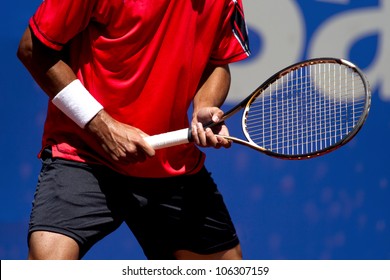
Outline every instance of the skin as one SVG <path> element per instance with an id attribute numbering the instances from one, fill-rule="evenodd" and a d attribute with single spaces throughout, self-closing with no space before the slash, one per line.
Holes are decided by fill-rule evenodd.
<path id="1" fill-rule="evenodd" d="M 212 121 L 217 122 L 223 115 L 223 111 L 219 109 L 225 100 L 230 86 L 230 73 L 228 65 L 218 66 L 208 65 L 205 70 L 193 102 L 194 106 L 191 124 L 193 140 L 198 145 L 204 147 L 230 147 L 231 143 L 225 139 L 218 137 L 213 133 L 228 135 L 228 129 L 224 124 L 204 129 L 203 124 Z M 106 152 L 115 160 L 127 163 L 141 162 L 155 155 L 155 150 L 143 139 L 147 134 L 135 127 L 116 121 L 103 109 L 86 125 L 85 129 L 97 138 Z M 18 50 L 17 55 L 35 80 L 51 99 L 71 82 L 77 78 L 71 68 L 61 58 L 61 52 L 55 51 L 45 46 L 33 36 L 29 28 L 27 28 L 21 39 Z M 37 231 L 30 234 L 28 259 L 79 259 L 79 245 L 71 238 L 57 233 L 42 231 Z M 173 254 L 178 259 L 242 259 L 240 245 L 232 249 L 208 255 L 202 255 L 181 249 Z"/>

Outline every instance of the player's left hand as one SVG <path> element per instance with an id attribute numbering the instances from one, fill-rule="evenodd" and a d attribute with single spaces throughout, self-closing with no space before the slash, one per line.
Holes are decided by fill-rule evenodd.
<path id="1" fill-rule="evenodd" d="M 198 145 L 202 147 L 213 147 L 218 148 L 223 147 L 227 148 L 231 146 L 231 142 L 223 137 L 219 137 L 215 134 L 229 136 L 229 132 L 227 127 L 224 122 L 221 123 L 210 128 L 204 128 L 204 125 L 213 122 L 218 123 L 222 117 L 224 113 L 220 108 L 216 107 L 205 107 L 194 113 L 193 118 L 191 123 L 192 137 L 194 142 Z"/>

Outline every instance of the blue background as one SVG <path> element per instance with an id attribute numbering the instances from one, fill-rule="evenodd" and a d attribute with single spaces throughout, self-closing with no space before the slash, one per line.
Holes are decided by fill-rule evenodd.
<path id="1" fill-rule="evenodd" d="M 285 161 L 272 158 L 237 145 L 228 150 L 204 150 L 208 155 L 207 164 L 224 195 L 239 234 L 246 259 L 390 259 L 390 184 L 389 167 L 390 113 L 389 92 L 382 92 L 380 80 L 374 78 L 372 109 L 363 130 L 346 146 L 330 154 L 316 159 L 301 161 Z M 0 217 L 0 259 L 25 259 L 27 254 L 26 234 L 31 203 L 41 162 L 35 157 L 39 150 L 47 99 L 15 56 L 19 40 L 30 17 L 39 4 L 39 0 L 23 1 L 5 1 L 1 10 L 0 51 L 2 67 L 0 67 L 0 118 L 1 122 L 0 139 L 0 186 L 1 190 Z M 303 15 L 305 40 L 298 60 L 308 57 L 309 46 L 319 27 L 334 16 L 357 9 L 381 8 L 382 1 L 363 0 L 355 1 L 342 0 L 314 1 L 294 1 Z M 125 226 L 99 243 L 87 254 L 86 259 L 145 259 L 135 239 Z M 378 32 L 363 37 L 351 44 L 347 57 L 367 72 L 378 53 L 379 43 L 385 51 L 390 49 L 383 37 L 385 33 Z M 241 75 L 245 75 L 245 63 L 249 63 L 262 55 L 265 36 L 255 28 L 256 17 L 247 18 L 250 33 L 253 55 L 251 59 L 239 66 Z M 261 5 L 258 0 L 243 0 L 247 7 Z M 241 133 L 232 120 L 230 129 L 232 134 Z M 235 103 L 229 99 L 226 109 Z M 383 75 L 390 79 L 388 72 Z M 290 25 L 286 22 L 286 30 Z"/>

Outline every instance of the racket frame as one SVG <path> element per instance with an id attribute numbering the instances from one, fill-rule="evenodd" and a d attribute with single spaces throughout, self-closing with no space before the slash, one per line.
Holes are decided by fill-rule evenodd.
<path id="1" fill-rule="evenodd" d="M 242 131 L 248 142 L 235 137 L 229 137 L 221 136 L 232 141 L 259 151 L 276 158 L 291 160 L 297 160 L 314 158 L 328 153 L 346 144 L 359 132 L 366 120 L 371 106 L 371 92 L 369 83 L 363 72 L 354 64 L 347 60 L 336 58 L 325 57 L 321 58 L 315 58 L 293 64 L 283 69 L 271 76 L 238 105 L 226 113 L 226 117 L 224 120 L 232 115 L 242 108 L 245 108 L 242 117 Z M 334 63 L 348 66 L 351 69 L 361 77 L 365 90 L 365 99 L 363 112 L 353 129 L 347 135 L 337 142 L 321 150 L 314 152 L 302 154 L 289 155 L 285 154 L 277 153 L 260 146 L 253 142 L 249 134 L 246 129 L 246 119 L 251 105 L 255 99 L 265 91 L 270 84 L 293 71 L 303 67 L 318 64 L 322 64 L 324 63 Z"/>

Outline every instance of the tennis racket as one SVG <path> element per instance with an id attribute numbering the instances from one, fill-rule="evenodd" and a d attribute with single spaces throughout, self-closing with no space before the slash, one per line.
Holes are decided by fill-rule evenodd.
<path id="1" fill-rule="evenodd" d="M 242 121 L 243 139 L 231 136 L 221 136 L 235 143 L 241 144 L 274 157 L 286 159 L 305 159 L 320 156 L 341 147 L 352 139 L 362 127 L 368 115 L 371 102 L 371 94 L 369 84 L 361 70 L 352 63 L 344 59 L 328 58 L 316 58 L 297 63 L 285 68 L 272 76 L 236 106 L 224 114 L 220 123 L 242 110 Z M 144 139 L 156 149 L 164 148 L 172 146 L 191 142 L 191 131 L 188 127 L 180 130 L 147 137 Z M 210 127 L 219 123 L 210 123 L 206 127 Z"/>

